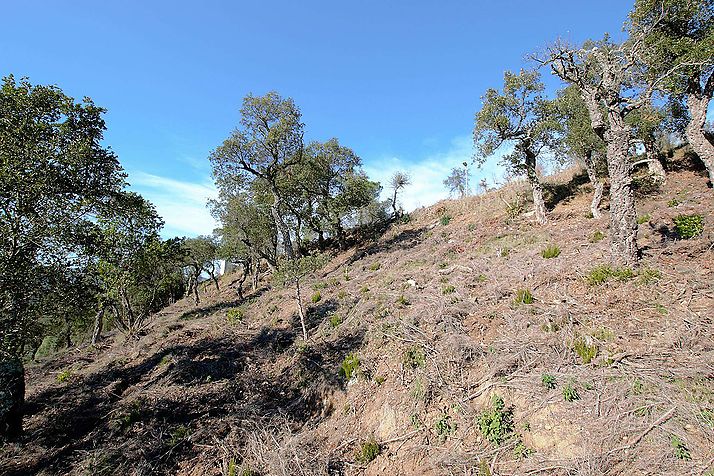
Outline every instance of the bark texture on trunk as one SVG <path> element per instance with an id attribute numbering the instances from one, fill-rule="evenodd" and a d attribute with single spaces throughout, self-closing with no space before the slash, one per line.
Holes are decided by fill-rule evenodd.
<path id="1" fill-rule="evenodd" d="M 607 158 L 610 181 L 610 209 L 611 247 L 612 261 L 627 266 L 633 266 L 637 264 L 637 225 L 635 203 L 628 157 L 629 141 L 629 132 L 619 111 L 611 111 L 608 116 L 610 126 L 607 135 Z"/>
<path id="2" fill-rule="evenodd" d="M 694 151 L 702 161 L 706 167 L 710 183 L 714 187 L 714 144 L 711 143 L 704 132 L 704 128 L 706 121 L 706 116 L 708 105 L 710 101 L 710 96 L 701 92 L 698 93 L 692 92 L 687 95 L 687 105 L 691 118 L 685 130 L 687 140 Z"/>
<path id="3" fill-rule="evenodd" d="M 593 218 L 598 219 L 602 217 L 602 214 L 600 210 L 600 206 L 602 201 L 604 185 L 598 174 L 593 151 L 589 151 L 584 158 L 585 165 L 589 180 L 593 186 L 594 190 L 590 208 Z"/>
<path id="4" fill-rule="evenodd" d="M 296 298 L 296 302 L 303 334 L 304 341 L 307 341 L 308 336 L 306 326 L 305 314 L 302 302 L 300 283 L 297 278 L 295 281 Z"/>
<path id="5" fill-rule="evenodd" d="M 274 199 L 273 204 L 271 207 L 271 212 L 277 229 L 282 237 L 287 258 L 291 260 L 295 258 L 295 254 L 292 241 L 289 230 L 280 213 L 280 209 L 281 199 L 277 193 L 274 193 Z"/>
<path id="6" fill-rule="evenodd" d="M 22 432 L 23 407 L 25 394 L 25 381 L 24 368 L 20 359 L 0 356 L 0 441 L 8 439 L 13 439 L 19 436 Z"/>
<path id="7" fill-rule="evenodd" d="M 536 223 L 543 225 L 547 223 L 546 209 L 543 196 L 543 188 L 536 171 L 536 159 L 534 155 L 532 156 L 527 156 L 527 175 L 528 181 L 532 189 L 532 193 Z"/>
<path id="8" fill-rule="evenodd" d="M 95 321 L 92 336 L 92 345 L 96 345 L 100 341 L 101 337 L 101 333 L 103 328 L 103 324 L 104 320 L 103 320 L 105 309 L 102 307 L 97 313 L 95 317 Z"/>
<path id="9" fill-rule="evenodd" d="M 666 172 L 660 160 L 659 154 L 654 143 L 648 141 L 644 143 L 649 174 L 653 176 L 656 181 L 662 184 L 666 183 Z"/>

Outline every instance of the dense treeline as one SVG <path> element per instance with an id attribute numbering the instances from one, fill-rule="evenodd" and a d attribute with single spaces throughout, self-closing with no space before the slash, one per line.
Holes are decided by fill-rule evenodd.
<path id="1" fill-rule="evenodd" d="M 208 206 L 220 225 L 211 237 L 161 239 L 162 221 L 151 203 L 127 189 L 126 177 L 115 154 L 103 145 L 104 110 L 86 99 L 78 103 L 54 86 L 40 86 L 8 76 L 0 89 L 0 292 L 0 438 L 21 432 L 21 408 L 24 391 L 23 362 L 50 348 L 54 350 L 85 340 L 98 344 L 105 329 L 116 328 L 130 336 L 138 333 L 152 314 L 185 294 L 200 302 L 200 282 L 206 278 L 219 289 L 217 259 L 224 259 L 239 266 L 236 291 L 242 300 L 246 281 L 257 287 L 261 272 L 270 271 L 276 283 L 293 286 L 304 339 L 308 339 L 299 280 L 325 263 L 325 250 L 348 248 L 359 228 L 380 227 L 403 216 L 397 196 L 411 182 L 407 173 L 396 172 L 388 185 L 390 199 L 380 202 L 382 185 L 369 179 L 362 170 L 360 157 L 337 139 L 307 142 L 300 110 L 293 101 L 274 92 L 244 98 L 239 126 L 209 156 L 219 195 Z M 617 44 L 607 36 L 577 45 L 556 41 L 531 57 L 534 68 L 505 73 L 503 86 L 485 91 L 482 108 L 475 115 L 474 138 L 477 165 L 507 150 L 500 160 L 510 174 L 525 176 L 531 188 L 536 223 L 548 226 L 541 172 L 544 162 L 582 161 L 594 189 L 590 212 L 595 219 L 603 216 L 602 197 L 608 185 L 612 261 L 633 266 L 638 262 L 637 227 L 632 177 L 635 166 L 645 163 L 655 183 L 667 180 L 661 145 L 675 138 L 688 142 L 714 182 L 714 137 L 705 117 L 714 89 L 714 0 L 637 0 L 625 27 L 629 38 Z M 454 169 L 443 184 L 461 196 L 468 194 L 468 162 Z M 545 69 L 564 81 L 561 91 L 547 91 L 540 76 Z"/>

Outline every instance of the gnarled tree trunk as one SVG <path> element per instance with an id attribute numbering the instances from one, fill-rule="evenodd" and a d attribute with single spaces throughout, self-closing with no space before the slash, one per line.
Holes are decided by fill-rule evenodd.
<path id="1" fill-rule="evenodd" d="M 22 433 L 23 408 L 25 393 L 25 383 L 24 368 L 21 360 L 7 356 L 0 356 L 0 441 L 8 439 L 14 439 Z"/>
<path id="2" fill-rule="evenodd" d="M 92 336 L 92 345 L 96 345 L 101 338 L 101 334 L 103 327 L 103 319 L 105 310 L 103 306 L 97 313 L 95 317 L 95 321 Z"/>
<path id="3" fill-rule="evenodd" d="M 547 223 L 546 209 L 543 196 L 543 189 L 536 170 L 536 158 L 534 154 L 527 153 L 526 164 L 528 181 L 532 189 L 532 193 L 536 223 L 543 225 Z"/>
<path id="4" fill-rule="evenodd" d="M 649 174 L 653 176 L 656 181 L 663 185 L 666 181 L 666 172 L 660 160 L 660 155 L 656 148 L 654 141 L 645 141 L 644 144 Z"/>
<path id="5" fill-rule="evenodd" d="M 274 200 L 271 208 L 271 212 L 276 226 L 283 239 L 283 244 L 287 258 L 291 260 L 295 258 L 295 254 L 289 229 L 288 228 L 280 213 L 280 209 L 281 199 L 278 193 L 274 191 Z"/>
<path id="6" fill-rule="evenodd" d="M 613 261 L 628 266 L 636 265 L 638 260 L 636 239 L 637 231 L 636 210 L 628 157 L 629 141 L 630 135 L 619 110 L 610 110 L 608 114 L 609 126 L 606 136 L 608 169 L 610 178 L 610 206 L 611 252 Z"/>
<path id="7" fill-rule="evenodd" d="M 600 205 L 602 201 L 604 185 L 598 174 L 594 156 L 594 151 L 590 150 L 584 158 L 585 165 L 589 180 L 593 186 L 594 190 L 590 208 L 593 218 L 597 219 L 602 217 L 602 214 L 600 210 Z"/>
<path id="8" fill-rule="evenodd" d="M 706 167 L 711 186 L 714 186 L 714 145 L 706 136 L 704 127 L 706 123 L 706 115 L 712 92 L 707 93 L 706 87 L 705 90 L 692 91 L 687 96 L 687 105 L 691 118 L 685 130 L 687 140 L 694 151 L 700 158 Z M 707 85 L 710 89 L 714 89 L 714 74 L 712 74 Z"/>

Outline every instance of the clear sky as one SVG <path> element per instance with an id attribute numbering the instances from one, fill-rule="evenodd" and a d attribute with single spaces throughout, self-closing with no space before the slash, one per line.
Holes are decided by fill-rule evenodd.
<path id="1" fill-rule="evenodd" d="M 423 1 L 419 0 L 303 1 L 103 1 L 91 0 L 16 2 L 3 0 L 0 21 L 0 75 L 28 76 L 33 83 L 55 84 L 76 98 L 87 96 L 108 110 L 106 142 L 118 155 L 133 187 L 156 204 L 166 223 L 165 235 L 193 235 L 211 232 L 214 225 L 203 204 L 214 191 L 207 156 L 237 126 L 240 102 L 247 93 L 262 94 L 272 89 L 293 98 L 302 111 L 309 141 L 337 137 L 362 157 L 368 175 L 383 182 L 397 167 L 411 172 L 414 183 L 403 197 L 406 208 L 429 204 L 448 196 L 441 183 L 452 167 L 472 157 L 471 131 L 482 93 L 489 87 L 500 87 L 504 70 L 524 67 L 524 56 L 560 36 L 575 42 L 609 32 L 618 39 L 631 2 L 619 0 Z M 481 172 L 475 171 L 472 184 L 483 175 L 492 182 L 498 171 L 492 166 Z"/>

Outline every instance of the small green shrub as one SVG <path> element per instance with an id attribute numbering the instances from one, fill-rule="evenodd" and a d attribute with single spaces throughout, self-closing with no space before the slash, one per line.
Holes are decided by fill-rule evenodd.
<path id="1" fill-rule="evenodd" d="M 312 303 L 316 303 L 320 301 L 322 298 L 321 293 L 318 291 L 311 296 L 311 301 Z"/>
<path id="2" fill-rule="evenodd" d="M 688 461 L 691 460 L 691 455 L 690 451 L 687 447 L 683 440 L 681 440 L 677 435 L 672 435 L 670 441 L 671 445 L 675 451 L 675 456 L 679 459 Z"/>
<path id="3" fill-rule="evenodd" d="M 187 439 L 190 434 L 190 430 L 184 425 L 180 425 L 170 432 L 169 446 L 174 447 L 178 445 Z"/>
<path id="4" fill-rule="evenodd" d="M 662 276 L 661 272 L 655 269 L 647 268 L 638 272 L 638 280 L 641 284 L 648 285 L 653 283 L 659 280 Z"/>
<path id="5" fill-rule="evenodd" d="M 413 346 L 405 351 L 403 358 L 403 362 L 406 367 L 411 368 L 421 368 L 425 367 L 425 361 L 426 357 L 422 349 L 418 346 Z"/>
<path id="6" fill-rule="evenodd" d="M 374 262 L 369 266 L 369 270 L 372 271 L 376 271 L 380 269 L 381 267 L 381 263 L 379 262 Z"/>
<path id="7" fill-rule="evenodd" d="M 449 224 L 452 218 L 449 214 L 444 214 L 440 219 L 440 224 L 443 226 L 445 226 Z"/>
<path id="8" fill-rule="evenodd" d="M 491 408 L 480 415 L 478 420 L 479 428 L 484 437 L 490 442 L 499 445 L 508 439 L 514 433 L 513 413 L 512 409 L 507 409 L 503 399 L 497 395 L 492 396 Z"/>
<path id="9" fill-rule="evenodd" d="M 523 441 L 519 438 L 514 448 L 513 453 L 515 458 L 519 460 L 525 458 L 529 457 L 533 452 L 533 450 L 527 447 Z"/>
<path id="10" fill-rule="evenodd" d="M 682 239 L 691 239 L 703 233 L 704 224 L 702 215 L 679 215 L 673 219 L 676 233 Z"/>
<path id="11" fill-rule="evenodd" d="M 544 387 L 548 389 L 552 389 L 556 388 L 556 379 L 553 375 L 549 374 L 543 374 L 541 380 Z"/>
<path id="12" fill-rule="evenodd" d="M 572 383 L 568 383 L 563 389 L 563 397 L 565 401 L 569 402 L 573 402 L 580 399 L 579 393 Z"/>
<path id="13" fill-rule="evenodd" d="M 244 315 L 242 308 L 238 307 L 234 307 L 236 308 L 231 308 L 226 311 L 226 318 L 229 324 L 233 325 L 242 322 Z"/>
<path id="14" fill-rule="evenodd" d="M 651 217 L 649 214 L 644 214 L 646 215 L 642 215 L 637 218 L 637 224 L 640 225 L 646 223 L 650 221 Z"/>
<path id="15" fill-rule="evenodd" d="M 681 203 L 677 198 L 673 198 L 667 202 L 667 206 L 671 208 L 678 206 Z"/>
<path id="16" fill-rule="evenodd" d="M 591 243 L 595 243 L 600 241 L 604 239 L 606 235 L 602 232 L 598 230 L 599 231 L 595 231 L 590 237 L 589 240 Z"/>
<path id="17" fill-rule="evenodd" d="M 361 293 L 364 294 L 368 293 L 370 291 L 369 287 L 365 285 L 366 286 L 361 287 L 360 290 Z"/>
<path id="18" fill-rule="evenodd" d="M 548 259 L 555 258 L 559 256 L 561 252 L 560 248 L 556 245 L 550 245 L 543 249 L 541 253 L 541 254 L 543 258 Z"/>
<path id="19" fill-rule="evenodd" d="M 58 374 L 56 377 L 56 381 L 59 383 L 63 383 L 69 380 L 72 376 L 73 375 L 71 370 L 70 369 L 66 369 Z"/>
<path id="20" fill-rule="evenodd" d="M 381 446 L 372 436 L 370 439 L 361 443 L 357 451 L 356 461 L 363 464 L 367 464 L 377 458 L 381 453 Z"/>
<path id="21" fill-rule="evenodd" d="M 330 316 L 329 321 L 330 324 L 332 328 L 336 328 L 343 323 L 341 316 L 339 314 L 335 313 Z"/>
<path id="22" fill-rule="evenodd" d="M 338 297 L 339 299 L 343 299 L 347 297 L 347 292 L 344 290 L 340 290 L 338 293 Z"/>
<path id="23" fill-rule="evenodd" d="M 386 377 L 380 375 L 376 375 L 374 380 L 376 384 L 380 386 L 386 381 Z"/>
<path id="24" fill-rule="evenodd" d="M 445 441 L 447 437 L 451 435 L 456 431 L 457 427 L 456 423 L 452 422 L 449 414 L 442 413 L 435 423 L 435 430 L 439 439 L 441 442 Z"/>
<path id="25" fill-rule="evenodd" d="M 477 283 L 478 282 L 482 283 L 487 281 L 487 276 L 483 274 L 482 274 L 477 275 L 475 279 Z"/>
<path id="26" fill-rule="evenodd" d="M 351 353 L 346 356 L 341 365 L 339 372 L 340 377 L 348 381 L 355 377 L 359 374 L 360 368 L 360 361 L 357 355 L 353 353 Z"/>
<path id="27" fill-rule="evenodd" d="M 531 291 L 527 289 L 520 289 L 516 291 L 516 295 L 513 302 L 517 305 L 522 304 L 526 304 L 526 305 L 534 303 L 534 298 Z"/>
<path id="28" fill-rule="evenodd" d="M 705 409 L 700 412 L 701 417 L 708 426 L 712 429 L 714 429 L 714 410 L 706 409 Z"/>
<path id="29" fill-rule="evenodd" d="M 594 342 L 590 342 L 586 337 L 580 336 L 573 341 L 573 349 L 576 353 L 581 359 L 584 364 L 588 364 L 597 356 L 598 350 L 598 346 Z"/>
<path id="30" fill-rule="evenodd" d="M 622 268 L 614 268 L 608 265 L 602 265 L 594 267 L 585 278 L 588 284 L 593 285 L 601 285 L 611 279 L 614 279 L 620 281 L 625 281 L 634 277 L 634 273 L 631 269 L 626 267 Z"/>
<path id="31" fill-rule="evenodd" d="M 442 294 L 446 295 L 451 294 L 453 294 L 456 290 L 456 288 L 452 285 L 447 285 L 449 286 L 445 286 L 442 290 Z"/>

